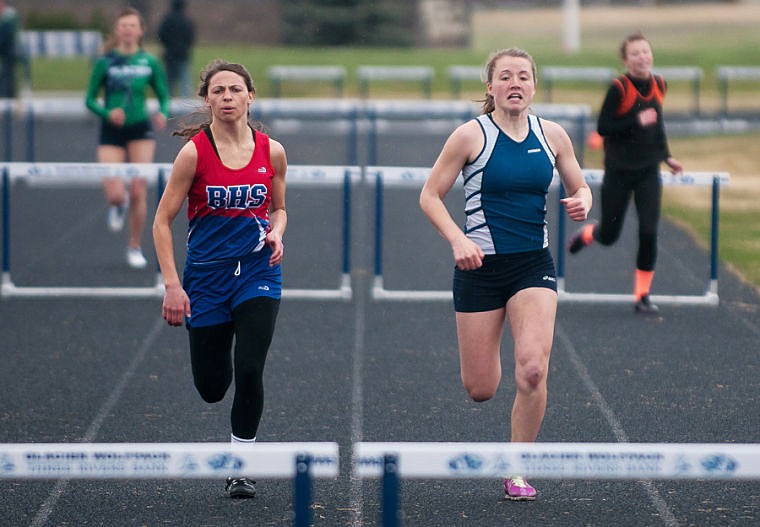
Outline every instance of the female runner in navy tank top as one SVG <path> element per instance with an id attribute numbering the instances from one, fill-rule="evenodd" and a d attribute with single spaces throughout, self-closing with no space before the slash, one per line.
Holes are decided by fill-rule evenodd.
<path id="1" fill-rule="evenodd" d="M 497 52 L 490 57 L 484 72 L 487 92 L 482 115 L 458 127 L 447 140 L 421 193 L 420 202 L 422 209 L 440 233 L 451 245 L 455 264 L 453 289 L 462 382 L 472 400 L 479 402 L 493 398 L 501 379 L 500 346 L 505 320 L 509 322 L 514 342 L 514 366 L 516 391 L 511 416 L 511 442 L 532 442 L 536 440 L 546 409 L 548 364 L 552 344 L 557 303 L 556 278 L 552 256 L 549 251 L 545 218 L 547 193 L 555 167 L 569 196 L 561 201 L 573 221 L 585 221 L 592 205 L 591 193 L 585 182 L 568 135 L 560 125 L 531 114 L 529 108 L 536 91 L 536 64 L 527 52 L 514 48 Z M 461 172 L 464 184 L 466 225 L 464 231 L 455 223 L 443 202 Z M 535 500 L 536 490 L 519 475 L 505 473 L 504 491 L 509 500 Z"/>

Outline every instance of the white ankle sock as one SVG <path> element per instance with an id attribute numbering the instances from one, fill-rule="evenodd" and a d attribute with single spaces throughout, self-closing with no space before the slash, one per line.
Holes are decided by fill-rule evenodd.
<path id="1" fill-rule="evenodd" d="M 256 441 L 256 437 L 249 439 L 239 438 L 237 437 L 233 434 L 230 435 L 231 439 L 231 443 L 255 443 Z"/>

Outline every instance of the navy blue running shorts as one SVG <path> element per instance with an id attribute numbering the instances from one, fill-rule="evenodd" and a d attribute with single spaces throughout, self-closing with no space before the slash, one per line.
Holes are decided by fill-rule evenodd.
<path id="1" fill-rule="evenodd" d="M 541 250 L 509 254 L 486 255 L 480 268 L 474 270 L 466 271 L 455 268 L 453 280 L 453 297 L 456 312 L 482 312 L 503 308 L 511 297 L 523 289 L 534 287 L 547 288 L 557 292 L 556 273 L 552 256 L 548 248 Z"/>
<path id="2" fill-rule="evenodd" d="M 155 135 L 150 121 L 145 121 L 124 126 L 116 126 L 109 122 L 104 120 L 101 125 L 99 145 L 110 145 L 122 147 L 126 147 L 127 143 L 137 140 L 154 139 Z"/>
<path id="3" fill-rule="evenodd" d="M 205 265 L 186 265 L 183 277 L 183 286 L 190 300 L 191 316 L 186 322 L 193 327 L 201 327 L 222 324 L 232 320 L 232 311 L 240 304 L 252 298 L 264 296 L 277 299 L 281 298 L 282 284 L 281 265 L 270 267 L 268 262 L 272 251 L 267 245 L 262 250 L 240 259 Z"/>

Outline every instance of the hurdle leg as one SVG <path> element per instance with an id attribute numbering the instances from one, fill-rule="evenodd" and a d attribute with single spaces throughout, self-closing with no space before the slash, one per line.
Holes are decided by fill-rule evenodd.
<path id="1" fill-rule="evenodd" d="M 310 473 L 311 457 L 305 454 L 299 454 L 296 459 L 296 474 L 294 480 L 294 527 L 308 527 L 312 524 L 311 509 L 311 477 Z"/>
<path id="2" fill-rule="evenodd" d="M 711 238 L 710 245 L 711 249 L 710 260 L 710 283 L 708 293 L 714 293 L 717 297 L 717 285 L 719 260 L 718 256 L 719 250 L 719 243 L 718 239 L 719 233 L 719 202 L 720 182 L 718 177 L 714 177 L 712 185 L 712 201 L 711 224 Z"/>
<path id="3" fill-rule="evenodd" d="M 9 170 L 6 166 L 2 171 L 2 253 L 2 263 L 3 283 L 10 282 L 10 220 L 11 216 L 10 211 L 10 188 L 11 184 Z"/>
<path id="4" fill-rule="evenodd" d="M 392 454 L 385 454 L 384 459 L 382 485 L 381 524 L 384 527 L 400 527 L 399 494 L 399 481 L 397 461 L 397 456 Z"/>

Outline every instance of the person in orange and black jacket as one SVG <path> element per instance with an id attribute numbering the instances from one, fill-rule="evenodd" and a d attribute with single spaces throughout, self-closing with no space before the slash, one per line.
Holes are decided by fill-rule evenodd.
<path id="1" fill-rule="evenodd" d="M 596 241 L 606 246 L 615 243 L 620 236 L 627 207 L 632 195 L 637 210 L 639 223 L 639 238 L 634 279 L 635 312 L 645 314 L 659 313 L 659 308 L 650 301 L 650 290 L 654 274 L 657 252 L 657 235 L 661 204 L 662 184 L 660 178 L 660 164 L 665 163 L 673 173 L 681 172 L 684 166 L 670 154 L 664 126 L 662 103 L 668 86 L 662 77 L 652 72 L 653 54 L 650 42 L 639 32 L 625 38 L 619 51 L 627 72 L 612 80 L 599 114 L 597 130 L 604 140 L 604 176 L 601 188 L 601 222 L 587 224 L 570 239 L 569 252 L 574 254 Z"/>

